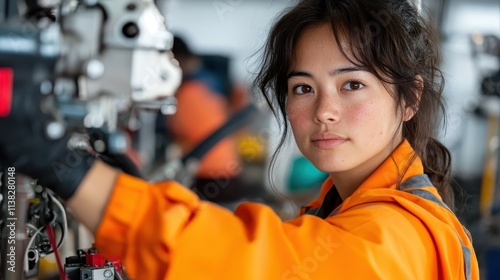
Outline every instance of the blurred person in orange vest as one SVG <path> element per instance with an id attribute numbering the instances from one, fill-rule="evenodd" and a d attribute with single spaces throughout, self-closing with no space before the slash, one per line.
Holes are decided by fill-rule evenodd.
<path id="1" fill-rule="evenodd" d="M 176 113 L 166 118 L 167 134 L 173 138 L 174 145 L 180 148 L 182 154 L 186 154 L 212 133 L 227 122 L 229 117 L 229 112 L 225 81 L 213 71 L 206 67 L 202 58 L 191 50 L 184 40 L 175 35 L 172 50 L 183 72 L 183 81 L 176 94 L 178 104 Z M 240 177 L 242 165 L 237 149 L 237 144 L 234 135 L 228 135 L 208 151 L 201 160 L 193 186 L 201 197 L 214 202 L 221 202 L 236 201 L 246 195 L 244 185 Z"/>
<path id="2" fill-rule="evenodd" d="M 435 137 L 443 107 L 442 88 L 443 78 L 439 69 L 439 46 L 435 30 L 410 2 L 398 0 L 302 0 L 282 14 L 270 32 L 257 82 L 272 107 L 282 115 L 285 132 L 289 131 L 288 121 L 300 151 L 319 169 L 330 174 L 317 199 L 304 207 L 297 218 L 285 222 L 268 206 L 256 203 L 242 203 L 233 213 L 211 203 L 202 201 L 192 192 L 174 182 L 150 183 L 121 173 L 99 161 L 76 166 L 71 174 L 58 181 L 50 167 L 50 160 L 60 160 L 72 153 L 63 144 L 45 141 L 33 131 L 33 121 L 2 120 L 1 127 L 18 126 L 2 137 L 1 160 L 34 177 L 65 199 L 76 217 L 96 234 L 96 244 L 104 255 L 121 258 L 131 277 L 137 279 L 437 279 L 479 279 L 478 264 L 470 235 L 454 214 L 453 193 L 450 187 L 450 153 Z M 32 157 L 50 153 L 49 160 Z"/>

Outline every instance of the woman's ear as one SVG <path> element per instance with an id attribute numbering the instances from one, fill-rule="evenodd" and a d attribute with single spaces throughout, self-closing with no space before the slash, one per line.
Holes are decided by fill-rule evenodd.
<path id="1" fill-rule="evenodd" d="M 403 119 L 405 122 L 411 120 L 418 110 L 421 98 L 422 93 L 424 88 L 424 83 L 423 79 L 420 75 L 416 75 L 415 78 L 414 83 L 418 84 L 414 93 L 414 97 L 416 98 L 416 102 L 412 105 L 405 105 L 404 112 L 404 119 Z"/>

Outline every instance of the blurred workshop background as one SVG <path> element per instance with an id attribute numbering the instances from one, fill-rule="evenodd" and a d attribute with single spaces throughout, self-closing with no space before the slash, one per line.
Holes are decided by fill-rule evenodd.
<path id="1" fill-rule="evenodd" d="M 169 117 L 155 111 L 142 111 L 134 118 L 127 118 L 127 136 L 131 145 L 127 153 L 146 178 L 175 178 L 187 185 L 195 183 L 204 187 L 195 189 L 201 197 L 231 209 L 243 201 L 256 201 L 269 204 L 284 220 L 296 216 L 300 207 L 317 196 L 321 184 L 327 175 L 319 171 L 302 156 L 291 140 L 273 165 L 270 160 L 282 134 L 276 121 L 252 86 L 253 79 L 257 70 L 260 52 L 271 25 L 279 13 L 296 1 L 288 0 L 155 0 L 165 19 L 168 29 L 177 37 L 173 51 L 187 77 L 179 89 L 177 114 Z M 445 93 L 447 105 L 447 126 L 442 129 L 440 138 L 453 154 L 453 173 L 459 217 L 472 233 L 483 279 L 500 279 L 500 120 L 500 0 L 414 0 L 422 5 L 428 16 L 434 20 L 440 32 L 443 56 L 442 67 L 446 80 Z M 69 227 L 74 234 L 67 235 L 69 245 L 61 251 L 64 256 L 74 255 L 75 248 L 90 248 L 93 238 L 82 228 L 70 220 Z M 200 83 L 207 89 L 218 92 L 219 96 L 192 95 L 205 90 Z M 56 271 L 55 262 L 48 260 L 43 265 L 46 271 Z M 205 146 L 193 152 L 194 147 L 208 137 L 212 137 Z M 211 135 L 211 131 L 222 127 L 217 135 Z M 206 156 L 206 163 L 200 163 Z"/>

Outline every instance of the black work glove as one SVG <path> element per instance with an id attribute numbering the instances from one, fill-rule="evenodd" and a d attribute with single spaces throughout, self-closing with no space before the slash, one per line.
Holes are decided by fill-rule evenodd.
<path id="1" fill-rule="evenodd" d="M 68 134 L 57 140 L 51 140 L 46 134 L 46 125 L 54 120 L 48 115 L 42 112 L 41 107 L 42 98 L 46 98 L 39 93 L 38 87 L 30 83 L 19 83 L 14 83 L 14 93 L 12 97 L 11 111 L 8 117 L 0 117 L 0 162 L 3 167 L 16 167 L 16 174 L 23 174 L 38 180 L 39 184 L 54 191 L 57 195 L 66 200 L 72 196 L 95 160 L 94 156 L 85 151 L 69 149 L 67 145 L 69 138 Z"/>
<path id="2" fill-rule="evenodd" d="M 98 158 L 105 163 L 110 166 L 120 170 L 128 174 L 138 178 L 143 178 L 140 170 L 130 158 L 126 156 L 124 151 L 120 150 L 118 151 L 114 151 L 108 147 L 100 147 L 101 149 L 96 148 L 96 143 L 99 139 L 108 145 L 114 140 L 110 140 L 110 138 L 121 136 L 114 133 L 114 135 L 102 129 L 94 128 L 86 129 L 89 137 L 89 142 L 92 147 L 99 152 Z"/>

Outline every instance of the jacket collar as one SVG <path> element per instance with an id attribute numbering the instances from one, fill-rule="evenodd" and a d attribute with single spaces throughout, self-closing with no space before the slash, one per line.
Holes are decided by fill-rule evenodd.
<path id="1" fill-rule="evenodd" d="M 399 183 L 403 182 L 409 178 L 419 174 L 423 174 L 424 170 L 423 165 L 420 159 L 416 154 L 409 142 L 405 139 L 392 153 L 358 188 L 352 195 L 369 189 L 390 188 L 395 189 Z M 302 209 L 301 213 L 303 213 L 309 209 L 316 208 L 320 206 L 329 190 L 334 186 L 333 179 L 329 176 L 323 184 L 321 190 L 319 197 Z"/>
<path id="2" fill-rule="evenodd" d="M 367 189 L 382 188 L 396 188 L 397 184 L 406 181 L 407 179 L 416 175 L 423 174 L 424 170 L 421 160 L 417 155 L 407 140 L 405 139 L 393 152 L 358 188 L 355 192 L 363 191 Z"/>

